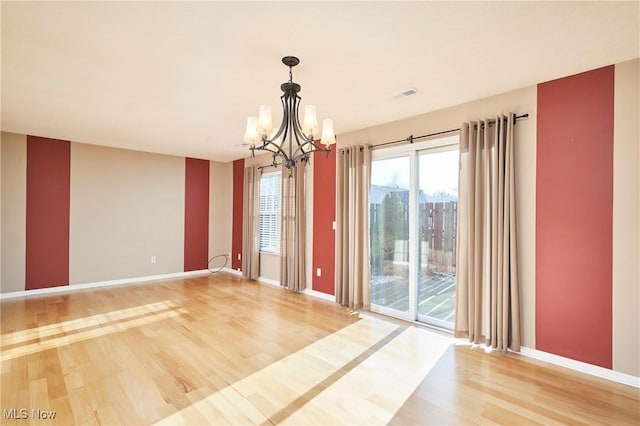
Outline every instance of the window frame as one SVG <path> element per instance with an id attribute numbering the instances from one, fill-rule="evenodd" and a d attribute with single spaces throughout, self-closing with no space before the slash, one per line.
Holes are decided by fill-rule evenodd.
<path id="1" fill-rule="evenodd" d="M 282 190 L 281 186 L 282 172 L 283 171 L 263 172 L 260 178 L 260 190 L 258 214 L 258 249 L 260 253 L 276 254 L 280 254 L 281 225 L 282 201 Z M 263 197 L 263 179 L 275 179 L 278 181 L 277 185 L 279 190 L 277 194 L 270 194 L 270 199 L 273 203 L 273 205 L 277 204 L 277 208 L 267 209 L 262 202 L 266 200 Z M 267 230 L 263 232 L 263 215 L 275 216 L 275 221 L 270 223 L 274 231 L 268 231 L 271 243 L 263 245 L 263 234 L 267 234 Z"/>

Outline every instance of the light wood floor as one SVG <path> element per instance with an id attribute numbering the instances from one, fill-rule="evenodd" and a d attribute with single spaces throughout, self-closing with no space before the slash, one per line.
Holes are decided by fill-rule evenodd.
<path id="1" fill-rule="evenodd" d="M 334 304 L 220 273 L 211 276 L 1 301 L 1 387 L 2 424 L 265 424 L 640 424 L 640 390 L 512 355 L 496 354 L 458 344 L 452 338 L 419 327 L 366 315 L 362 317 Z M 55 413 L 55 419 L 42 419 Z"/>

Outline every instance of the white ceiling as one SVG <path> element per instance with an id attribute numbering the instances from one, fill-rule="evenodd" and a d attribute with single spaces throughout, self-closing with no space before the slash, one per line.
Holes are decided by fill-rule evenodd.
<path id="1" fill-rule="evenodd" d="M 344 133 L 478 99 L 640 56 L 639 2 L 146 2 L 1 2 L 2 65 L 2 130 L 102 145 L 224 161 L 248 156 L 246 148 L 240 148 L 247 116 L 257 114 L 259 104 L 272 104 L 275 122 L 279 122 L 280 84 L 288 79 L 288 69 L 279 61 L 286 55 L 298 56 L 302 63 L 294 69 L 294 80 L 302 85 L 302 102 L 316 104 L 319 118 L 333 118 L 337 135 Z M 419 88 L 420 94 L 398 99 L 390 95 L 411 87 Z"/>

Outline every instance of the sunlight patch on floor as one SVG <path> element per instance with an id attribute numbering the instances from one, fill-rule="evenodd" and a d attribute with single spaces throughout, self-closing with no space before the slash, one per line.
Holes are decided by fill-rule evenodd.
<path id="1" fill-rule="evenodd" d="M 169 301 L 163 301 L 121 310 L 93 315 L 86 317 L 28 329 L 3 334 L 1 339 L 2 345 L 1 362 L 38 352 L 56 348 L 85 340 L 94 338 L 178 316 L 182 313 L 182 309 L 177 309 L 175 304 Z M 23 343 L 32 341 L 32 343 Z"/>
<path id="2" fill-rule="evenodd" d="M 398 336 L 307 404 L 302 407 L 285 420 L 282 424 L 387 424 L 421 382 L 449 346 L 454 343 L 454 339 L 415 327 L 409 327 Z M 331 411 L 327 413 L 327 407 L 334 407 Z"/>
<path id="3" fill-rule="evenodd" d="M 349 424 L 358 423 L 383 424 L 389 421 L 430 370 L 454 339 L 415 327 L 406 327 L 371 317 L 364 318 L 239 381 L 198 401 L 178 412 L 161 420 L 157 424 L 204 424 L 217 423 L 240 424 L 282 423 L 291 424 Z M 336 407 L 335 411 L 327 412 L 326 407 Z"/>

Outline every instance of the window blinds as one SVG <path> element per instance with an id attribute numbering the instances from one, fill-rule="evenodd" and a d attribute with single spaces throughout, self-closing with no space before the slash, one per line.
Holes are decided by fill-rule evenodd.
<path id="1" fill-rule="evenodd" d="M 281 172 L 275 172 L 262 175 L 260 183 L 259 236 L 259 251 L 280 253 L 280 232 L 281 210 Z"/>

